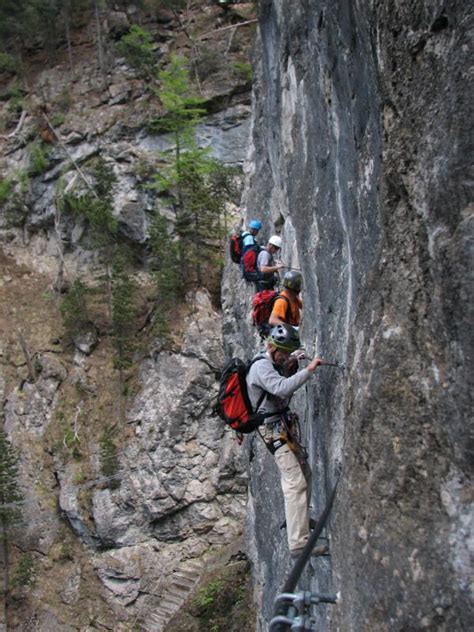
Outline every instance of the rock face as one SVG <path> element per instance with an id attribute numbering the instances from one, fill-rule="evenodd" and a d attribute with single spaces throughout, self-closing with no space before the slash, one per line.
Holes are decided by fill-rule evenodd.
<path id="1" fill-rule="evenodd" d="M 319 611 L 320 630 L 467 630 L 472 616 L 469 551 L 472 541 L 472 500 L 467 422 L 471 409 L 472 314 L 473 210 L 465 177 L 468 152 L 466 79 L 468 56 L 466 3 L 356 2 L 344 3 L 310 0 L 301 3 L 261 0 L 259 37 L 256 53 L 253 141 L 246 198 L 247 216 L 259 216 L 265 221 L 264 238 L 279 228 L 284 239 L 283 261 L 302 269 L 304 278 L 302 339 L 308 353 L 345 363 L 347 369 L 321 368 L 309 386 L 293 400 L 304 419 L 305 439 L 314 473 L 312 502 L 314 515 L 320 512 L 340 470 L 341 477 L 335 506 L 330 519 L 331 558 L 311 563 L 300 586 L 341 592 L 340 604 Z M 254 540 L 256 576 L 262 600 L 261 627 L 271 618 L 273 599 L 288 570 L 285 536 L 278 528 L 284 514 L 276 468 L 258 442 L 249 442 L 250 474 L 249 518 Z M 228 352 L 254 353 L 256 341 L 247 318 L 250 293 L 236 282 L 234 269 L 229 271 L 224 289 L 225 331 Z"/>

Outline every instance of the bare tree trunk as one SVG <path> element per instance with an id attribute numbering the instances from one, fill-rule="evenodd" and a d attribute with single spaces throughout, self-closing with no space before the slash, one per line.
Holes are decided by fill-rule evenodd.
<path id="1" fill-rule="evenodd" d="M 233 40 L 237 31 L 237 30 L 235 27 L 231 32 L 228 43 L 227 48 L 226 46 L 225 56 L 227 56 L 229 52 L 233 42 Z"/>
<path id="2" fill-rule="evenodd" d="M 98 195 L 91 184 L 86 177 L 79 164 L 75 161 L 70 152 L 66 146 L 63 142 L 59 133 L 55 129 L 52 124 L 49 118 L 45 112 L 43 112 L 43 116 L 48 126 L 51 130 L 68 157 L 71 161 L 73 165 L 89 189 L 96 199 L 100 199 Z"/>
<path id="3" fill-rule="evenodd" d="M 8 546 L 7 529 L 4 521 L 2 518 L 2 526 L 1 530 L 3 561 L 3 570 L 4 574 L 3 581 L 3 613 L 0 613 L 0 626 L 3 622 L 4 626 L 3 629 L 7 632 L 8 628 L 7 610 L 8 602 L 9 578 L 9 563 Z"/>
<path id="4" fill-rule="evenodd" d="M 118 399 L 119 415 L 120 424 L 124 424 L 125 420 L 124 394 L 124 383 L 125 383 L 123 367 L 121 366 L 121 362 L 119 358 L 120 365 L 119 368 L 119 390 Z"/>
<path id="5" fill-rule="evenodd" d="M 29 381 L 34 383 L 36 380 L 36 374 L 26 342 L 22 332 L 18 329 L 17 333 L 21 348 L 25 357 L 26 362 L 28 370 L 28 377 Z"/>
<path id="6" fill-rule="evenodd" d="M 19 121 L 14 131 L 7 135 L 1 135 L 0 138 L 8 139 L 14 137 L 21 129 L 27 115 L 27 111 L 23 110 Z"/>
<path id="7" fill-rule="evenodd" d="M 199 93 L 202 95 L 202 88 L 198 72 L 197 61 L 199 57 L 200 52 L 199 45 L 195 39 L 191 35 L 187 26 L 182 20 L 180 14 L 175 10 L 173 10 L 174 15 L 179 24 L 186 36 L 189 40 L 191 45 L 192 51 L 192 56 L 193 66 L 195 78 Z M 190 2 L 187 3 L 186 15 L 189 15 L 190 11 Z"/>
<path id="8" fill-rule="evenodd" d="M 250 24 L 258 22 L 258 20 L 256 19 L 252 19 L 247 21 L 216 29 L 199 35 L 199 39 L 201 39 L 211 34 L 231 29 L 235 29 Z"/>
<path id="9" fill-rule="evenodd" d="M 64 273 L 65 263 L 63 251 L 63 241 L 61 231 L 61 213 L 58 201 L 55 201 L 55 215 L 54 226 L 57 245 L 59 258 L 59 262 L 57 275 L 53 285 L 53 291 L 55 291 L 57 295 L 57 300 L 59 301 L 63 286 L 64 278 Z"/>
<path id="10" fill-rule="evenodd" d="M 65 4 L 65 30 L 67 45 L 68 55 L 71 74 L 71 78 L 74 78 L 74 67 L 72 53 L 72 48 L 70 30 L 70 20 L 71 18 L 70 3 L 68 0 Z"/>
<path id="11" fill-rule="evenodd" d="M 102 31 L 100 21 L 100 17 L 98 0 L 94 0 L 94 10 L 96 25 L 97 47 L 98 51 L 99 67 L 101 72 L 102 78 L 103 86 L 105 89 L 106 83 L 105 65 L 104 54 L 102 36 Z"/>

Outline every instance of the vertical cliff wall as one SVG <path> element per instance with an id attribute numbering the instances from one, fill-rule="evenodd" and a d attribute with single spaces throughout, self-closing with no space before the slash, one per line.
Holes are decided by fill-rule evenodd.
<path id="1" fill-rule="evenodd" d="M 311 562 L 300 587 L 341 591 L 340 603 L 320 612 L 320 629 L 332 630 L 465 630 L 472 613 L 469 573 L 469 540 L 472 523 L 468 433 L 472 358 L 472 206 L 469 201 L 467 121 L 471 110 L 466 87 L 468 67 L 468 6 L 462 2 L 363 1 L 350 2 L 261 0 L 256 66 L 253 139 L 245 203 L 247 215 L 264 219 L 266 236 L 278 230 L 284 238 L 283 260 L 303 270 L 304 317 L 302 335 L 307 352 L 346 363 L 346 370 L 323 368 L 294 403 L 304 418 L 305 436 L 314 473 L 312 512 L 318 515 L 339 470 L 341 475 L 336 504 L 330 520 L 331 557 Z M 263 601 L 260 625 L 264 630 L 272 612 L 272 600 L 289 570 L 277 469 L 256 439 L 247 445 L 251 476 L 248 529 L 252 533 L 258 593 Z M 225 333 L 229 352 L 252 353 L 257 343 L 248 318 L 251 289 L 236 284 L 237 273 L 232 269 L 224 287 Z"/>

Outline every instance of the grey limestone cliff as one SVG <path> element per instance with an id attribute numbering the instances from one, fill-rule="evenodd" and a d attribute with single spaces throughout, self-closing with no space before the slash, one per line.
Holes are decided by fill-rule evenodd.
<path id="1" fill-rule="evenodd" d="M 472 102 L 468 99 L 469 8 L 467 2 L 347 2 L 262 0 L 259 4 L 259 39 L 255 59 L 253 142 L 248 168 L 247 215 L 264 219 L 264 237 L 278 230 L 284 238 L 283 262 L 301 269 L 304 277 L 302 339 L 308 353 L 344 363 L 347 369 L 323 368 L 293 403 L 301 415 L 313 473 L 312 513 L 319 515 L 339 471 L 342 476 L 328 528 L 332 556 L 311 562 L 299 587 L 340 591 L 339 604 L 319 609 L 319 629 L 351 631 L 467 630 L 472 620 L 472 455 L 468 430 L 472 419 L 472 306 L 473 218 L 469 184 L 469 123 Z M 247 446 L 250 470 L 249 528 L 252 537 L 257 591 L 263 605 L 260 624 L 266 630 L 276 595 L 289 569 L 284 532 L 278 529 L 284 515 L 276 468 L 257 440 Z M 235 289 L 235 270 L 230 270 L 225 295 L 227 352 L 253 353 L 257 342 L 248 320 L 250 288 Z"/>

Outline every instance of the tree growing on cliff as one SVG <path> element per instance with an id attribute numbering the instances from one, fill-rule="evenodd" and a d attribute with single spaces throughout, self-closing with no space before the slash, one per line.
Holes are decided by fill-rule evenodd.
<path id="1" fill-rule="evenodd" d="M 90 245 L 97 250 L 99 257 L 105 268 L 105 272 L 102 280 L 105 288 L 104 292 L 107 302 L 108 320 L 112 319 L 112 279 L 111 264 L 118 241 L 118 223 L 113 214 L 113 187 L 116 181 L 115 175 L 112 169 L 103 159 L 99 158 L 92 164 L 92 175 L 94 183 L 89 192 L 78 194 L 71 192 L 65 193 L 60 195 L 57 202 L 60 208 L 61 216 L 68 212 L 73 213 L 85 219 L 89 229 Z"/>
<path id="2" fill-rule="evenodd" d="M 212 242 L 220 237 L 220 216 L 224 212 L 226 196 L 213 197 L 214 184 L 218 179 L 217 173 L 223 174 L 226 170 L 221 163 L 210 157 L 208 148 L 199 148 L 196 139 L 196 129 L 206 113 L 202 105 L 204 100 L 194 94 L 185 60 L 173 55 L 168 69 L 158 73 L 161 85 L 158 95 L 164 107 L 165 113 L 159 118 L 152 122 L 152 128 L 156 131 L 168 133 L 173 143 L 173 149 L 161 155 L 165 165 L 155 179 L 157 187 L 162 191 L 168 191 L 175 201 L 176 221 L 176 232 L 178 237 L 179 265 L 184 288 L 203 281 L 201 268 L 202 254 L 205 250 L 207 260 L 212 249 Z M 231 188 L 227 192 L 230 197 Z"/>
<path id="3" fill-rule="evenodd" d="M 109 426 L 104 429 L 100 439 L 100 452 L 101 474 L 105 477 L 107 485 L 110 489 L 117 489 L 120 485 L 120 479 L 118 475 L 119 467 L 119 460 L 117 447 L 114 438 L 114 430 Z"/>
<path id="4" fill-rule="evenodd" d="M 110 249 L 117 241 L 118 224 L 112 212 L 113 202 L 113 187 L 116 182 L 116 178 L 112 168 L 100 157 L 91 166 L 91 173 L 94 183 L 88 192 L 78 194 L 74 192 L 60 193 L 58 201 L 62 212 L 70 212 L 82 216 L 89 226 L 92 245 L 100 251 L 105 261 L 110 259 Z"/>
<path id="5" fill-rule="evenodd" d="M 76 336 L 84 333 L 89 329 L 91 324 L 86 303 L 87 297 L 89 291 L 87 287 L 78 277 L 74 281 L 70 289 L 62 300 L 60 306 L 60 311 L 63 321 L 66 337 L 69 343 Z"/>
<path id="6" fill-rule="evenodd" d="M 18 457 L 5 432 L 0 429 L 0 524 L 2 544 L 3 564 L 4 574 L 3 590 L 5 602 L 8 594 L 9 584 L 9 530 L 14 526 L 21 522 L 22 516 L 20 505 L 23 498 L 18 481 Z"/>
<path id="7" fill-rule="evenodd" d="M 161 214 L 156 214 L 151 225 L 149 239 L 149 243 L 151 254 L 151 267 L 157 291 L 157 297 L 152 312 L 154 329 L 161 338 L 166 338 L 169 332 L 169 320 L 172 309 L 183 297 L 183 286 L 179 264 L 179 253 L 178 244 L 169 233 L 166 219 Z"/>
<path id="8" fill-rule="evenodd" d="M 137 288 L 130 270 L 129 253 L 117 244 L 113 257 L 111 272 L 111 326 L 110 335 L 115 352 L 114 367 L 118 372 L 119 380 L 119 390 L 117 400 L 119 408 L 118 416 L 120 420 L 124 420 L 125 371 L 132 366 L 133 355 L 137 347 L 136 342 L 137 323 L 136 292 Z"/>
<path id="9" fill-rule="evenodd" d="M 154 50 L 152 37 L 149 32 L 137 25 L 132 25 L 129 32 L 120 39 L 116 46 L 117 51 L 124 57 L 130 65 L 136 69 L 140 76 L 146 79 L 156 78 L 156 67 L 157 57 Z"/>
<path id="10" fill-rule="evenodd" d="M 160 89 L 156 92 L 164 108 L 164 114 L 159 118 L 152 121 L 150 125 L 151 129 L 156 132 L 169 134 L 174 144 L 173 152 L 174 158 L 173 162 L 168 161 L 169 168 L 166 174 L 162 176 L 164 185 L 174 182 L 178 188 L 178 197 L 179 199 L 182 179 L 180 178 L 183 152 L 192 149 L 196 149 L 195 133 L 196 127 L 205 115 L 206 111 L 202 106 L 205 100 L 195 94 L 190 81 L 185 59 L 172 54 L 168 68 L 159 72 Z M 201 155 L 205 155 L 206 151 L 201 151 Z"/>

